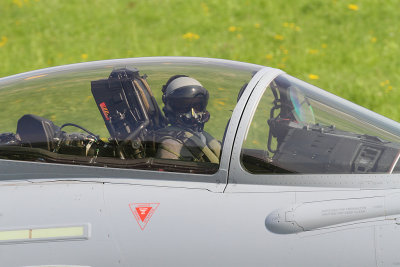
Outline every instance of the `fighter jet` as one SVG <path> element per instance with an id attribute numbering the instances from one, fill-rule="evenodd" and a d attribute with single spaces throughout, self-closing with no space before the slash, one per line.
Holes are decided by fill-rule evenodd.
<path id="1" fill-rule="evenodd" d="M 92 266 L 394 266 L 400 264 L 400 255 L 397 249 L 400 243 L 400 124 L 289 75 L 281 70 L 253 64 L 219 59 L 180 57 L 149 57 L 89 62 L 42 69 L 0 79 L 0 216 L 0 266 Z"/>

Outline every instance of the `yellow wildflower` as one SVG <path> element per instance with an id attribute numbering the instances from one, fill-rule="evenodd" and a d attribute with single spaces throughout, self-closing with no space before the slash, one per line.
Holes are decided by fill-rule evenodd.
<path id="1" fill-rule="evenodd" d="M 8 40 L 8 38 L 6 36 L 2 36 L 1 39 L 0 43 L 0 47 L 4 46 L 7 42 Z"/>
<path id="2" fill-rule="evenodd" d="M 221 105 L 225 105 L 225 102 L 221 101 L 217 101 L 216 100 L 217 104 Z"/>
<path id="3" fill-rule="evenodd" d="M 393 90 L 393 87 L 389 85 L 386 89 L 385 92 L 388 93 Z"/>
<path id="4" fill-rule="evenodd" d="M 371 37 L 370 41 L 373 43 L 376 43 L 377 39 L 376 37 Z"/>
<path id="5" fill-rule="evenodd" d="M 383 87 L 389 84 L 391 82 L 388 80 L 386 80 L 382 82 L 381 81 L 380 86 L 382 86 Z"/>
<path id="6" fill-rule="evenodd" d="M 310 74 L 308 75 L 309 79 L 314 80 L 318 80 L 319 78 L 319 76 L 314 74 Z"/>
<path id="7" fill-rule="evenodd" d="M 324 49 L 327 48 L 327 44 L 324 43 L 320 46 Z"/>
<path id="8" fill-rule="evenodd" d="M 235 32 L 237 29 L 237 27 L 233 26 L 231 26 L 228 28 L 229 32 Z"/>
<path id="9" fill-rule="evenodd" d="M 209 9 L 206 3 L 202 2 L 201 5 L 202 8 L 206 16 L 207 15 L 209 14 Z"/>
<path id="10" fill-rule="evenodd" d="M 192 41 L 190 40 L 195 40 L 199 39 L 199 35 L 191 32 L 187 32 L 189 33 L 186 33 L 183 35 L 182 36 L 183 39 L 189 40 Z"/>
<path id="11" fill-rule="evenodd" d="M 13 0 L 13 3 L 19 7 L 21 8 L 23 5 L 23 1 L 21 0 Z"/>
<path id="12" fill-rule="evenodd" d="M 356 11 L 360 8 L 355 4 L 349 4 L 348 6 L 348 10 L 349 9 L 353 11 Z"/>
<path id="13" fill-rule="evenodd" d="M 279 47 L 283 54 L 287 55 L 289 51 L 287 50 L 289 49 L 284 48 L 286 47 L 282 45 Z"/>
<path id="14" fill-rule="evenodd" d="M 274 36 L 274 39 L 282 41 L 283 39 L 284 41 L 284 36 L 277 34 Z"/>
<path id="15" fill-rule="evenodd" d="M 259 23 L 255 23 L 254 26 L 256 28 L 260 28 L 260 24 Z"/>
<path id="16" fill-rule="evenodd" d="M 290 22 L 292 23 L 286 22 L 284 22 L 283 25 L 285 28 L 289 28 L 296 31 L 300 31 L 300 27 L 295 24 L 296 23 Z"/>
<path id="17" fill-rule="evenodd" d="M 273 56 L 272 54 L 268 54 L 264 57 L 268 60 L 270 60 L 274 57 Z"/>
<path id="18" fill-rule="evenodd" d="M 85 60 L 88 58 L 88 54 L 84 53 L 82 55 L 81 53 L 81 57 L 84 61 Z"/>
<path id="19" fill-rule="evenodd" d="M 278 64 L 278 68 L 281 69 L 285 69 L 286 67 L 287 66 L 283 63 L 279 63 L 281 64 Z"/>
<path id="20" fill-rule="evenodd" d="M 309 49 L 308 52 L 308 54 L 314 55 L 319 53 L 319 50 L 315 49 Z"/>
<path id="21" fill-rule="evenodd" d="M 292 23 L 286 22 L 284 22 L 283 25 L 284 27 L 294 29 L 296 25 L 294 24 L 296 23 L 290 22 Z"/>

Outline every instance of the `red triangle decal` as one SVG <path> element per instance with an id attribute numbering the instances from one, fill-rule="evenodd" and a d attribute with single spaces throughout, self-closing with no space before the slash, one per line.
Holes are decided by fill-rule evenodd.
<path id="1" fill-rule="evenodd" d="M 159 203 L 130 203 L 129 206 L 135 218 L 141 229 L 141 230 L 145 230 L 144 229 L 159 205 Z"/>
<path id="2" fill-rule="evenodd" d="M 137 207 L 135 208 L 142 222 L 143 222 L 148 215 L 152 208 L 153 207 Z"/>

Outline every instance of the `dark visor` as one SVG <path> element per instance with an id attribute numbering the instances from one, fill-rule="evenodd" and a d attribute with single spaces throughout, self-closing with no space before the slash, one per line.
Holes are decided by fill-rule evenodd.
<path id="1" fill-rule="evenodd" d="M 173 91 L 172 93 L 168 95 L 168 103 L 173 110 L 180 113 L 184 113 L 188 112 L 193 108 L 196 112 L 200 112 L 205 110 L 207 105 L 209 96 L 208 91 L 204 88 L 200 86 L 186 86 Z"/>
<path id="2" fill-rule="evenodd" d="M 170 98 L 169 104 L 173 110 L 180 113 L 184 113 L 188 112 L 193 108 L 195 112 L 200 112 L 205 110 L 208 102 L 208 100 L 206 97 L 202 96 L 201 97 L 197 96 L 198 97 L 190 98 L 179 98 L 173 99 Z"/>

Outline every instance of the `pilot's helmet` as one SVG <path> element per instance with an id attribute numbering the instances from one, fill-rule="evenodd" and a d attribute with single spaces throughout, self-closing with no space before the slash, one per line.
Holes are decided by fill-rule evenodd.
<path id="1" fill-rule="evenodd" d="M 204 127 L 204 123 L 208 121 L 210 117 L 210 115 L 206 108 L 208 102 L 209 94 L 199 81 L 185 75 L 176 75 L 171 77 L 163 87 L 162 89 L 163 93 L 162 99 L 164 104 L 163 110 L 170 124 L 187 128 L 197 131 L 202 131 Z"/>

